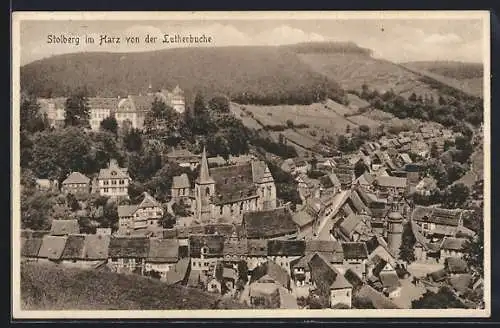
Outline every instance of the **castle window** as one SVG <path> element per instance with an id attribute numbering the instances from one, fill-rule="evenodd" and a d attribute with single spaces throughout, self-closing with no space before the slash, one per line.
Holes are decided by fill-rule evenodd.
<path id="1" fill-rule="evenodd" d="M 208 186 L 205 191 L 205 195 L 208 196 L 210 195 L 210 190 Z"/>
<path id="2" fill-rule="evenodd" d="M 224 180 L 224 184 L 227 184 L 228 180 L 226 177 Z"/>

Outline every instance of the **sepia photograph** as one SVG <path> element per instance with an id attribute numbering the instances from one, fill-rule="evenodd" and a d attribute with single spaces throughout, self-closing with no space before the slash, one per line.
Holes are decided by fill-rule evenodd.
<path id="1" fill-rule="evenodd" d="M 490 24 L 488 11 L 354 12 L 13 12 L 12 17 L 12 287 L 13 318 L 122 318 L 487 317 L 491 315 L 490 230 Z"/>

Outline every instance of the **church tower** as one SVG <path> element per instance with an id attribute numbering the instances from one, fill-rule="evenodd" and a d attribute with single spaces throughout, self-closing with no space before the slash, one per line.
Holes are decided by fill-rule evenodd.
<path id="1" fill-rule="evenodd" d="M 388 247 L 392 254 L 397 258 L 399 258 L 399 253 L 402 242 L 403 222 L 403 218 L 400 212 L 392 210 L 388 215 L 388 226 L 387 237 Z"/>
<path id="2" fill-rule="evenodd" d="M 195 184 L 196 210 L 196 217 L 201 220 L 207 220 L 211 218 L 211 198 L 215 193 L 215 182 L 209 173 L 208 164 L 205 147 L 204 147 L 201 161 L 200 166 L 200 172 Z"/>

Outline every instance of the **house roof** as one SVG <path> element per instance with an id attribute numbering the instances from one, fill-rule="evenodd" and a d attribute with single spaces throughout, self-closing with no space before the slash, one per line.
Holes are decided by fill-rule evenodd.
<path id="1" fill-rule="evenodd" d="M 97 235 L 88 234 L 90 235 L 86 235 L 85 242 L 85 247 L 84 258 L 91 260 L 103 260 L 108 258 L 108 253 L 111 236 L 109 235 L 95 234 Z"/>
<path id="2" fill-rule="evenodd" d="M 100 169 L 98 177 L 99 180 L 106 179 L 127 179 L 131 178 L 129 176 L 126 168 L 120 168 L 115 160 L 111 160 L 107 168 L 104 168 Z"/>
<path id="3" fill-rule="evenodd" d="M 321 185 L 325 188 L 340 187 L 341 185 L 341 183 L 339 179 L 335 173 L 331 173 L 321 177 L 320 180 Z"/>
<path id="4" fill-rule="evenodd" d="M 325 260 L 323 256 L 317 253 L 312 256 L 309 262 L 310 269 L 311 273 L 311 279 L 319 288 L 326 287 L 330 289 L 337 289 L 352 288 L 352 286 L 342 274 L 341 274 Z"/>
<path id="5" fill-rule="evenodd" d="M 173 177 L 172 188 L 176 189 L 185 188 L 190 188 L 190 184 L 189 179 L 186 173 L 184 173 L 179 176 L 175 176 Z"/>
<path id="6" fill-rule="evenodd" d="M 79 221 L 75 219 L 71 219 L 69 220 L 52 220 L 50 234 L 56 236 L 72 234 L 79 234 L 80 232 L 80 228 L 78 222 Z"/>
<path id="7" fill-rule="evenodd" d="M 47 258 L 53 260 L 59 260 L 64 250 L 67 238 L 67 236 L 57 236 L 47 235 L 43 237 L 41 246 L 39 250 L 38 257 L 43 258 Z"/>
<path id="8" fill-rule="evenodd" d="M 370 301 L 375 309 L 399 309 L 399 307 L 388 298 L 381 293 L 377 291 L 372 287 L 366 284 L 364 284 L 359 290 L 356 296 L 362 298 L 364 298 Z"/>
<path id="9" fill-rule="evenodd" d="M 399 188 L 405 188 L 407 185 L 407 178 L 403 178 L 390 176 L 378 176 L 375 181 L 376 181 L 377 185 L 382 187 Z"/>
<path id="10" fill-rule="evenodd" d="M 90 183 L 90 179 L 81 173 L 77 172 L 72 172 L 72 173 L 68 175 L 68 176 L 62 183 L 63 185 L 70 184 L 88 184 Z"/>
<path id="11" fill-rule="evenodd" d="M 370 173 L 365 171 L 365 172 L 356 179 L 356 183 L 366 186 L 372 185 L 375 180 L 375 179 Z"/>
<path id="12" fill-rule="evenodd" d="M 199 234 L 195 235 L 189 235 L 189 242 L 190 256 L 192 257 L 199 258 L 201 255 L 201 251 L 203 247 L 208 247 L 208 252 L 205 256 L 223 256 L 223 252 L 225 237 L 220 235 L 214 235 Z"/>
<path id="13" fill-rule="evenodd" d="M 441 249 L 447 250 L 462 251 L 468 239 L 464 238 L 444 237 L 441 245 Z"/>
<path id="14" fill-rule="evenodd" d="M 362 259 L 366 259 L 368 256 L 367 251 L 366 244 L 362 242 L 345 242 L 341 244 L 343 249 L 344 254 L 344 258 L 349 259 L 355 259 L 353 258 Z"/>
<path id="15" fill-rule="evenodd" d="M 64 260 L 83 259 L 84 257 L 85 235 L 69 235 L 67 238 L 64 249 L 61 256 L 61 259 Z"/>
<path id="16" fill-rule="evenodd" d="M 398 287 L 402 286 L 397 275 L 395 271 L 390 271 L 392 272 L 381 272 L 379 276 L 379 278 L 381 282 L 383 287 L 386 288 Z"/>
<path id="17" fill-rule="evenodd" d="M 146 261 L 154 263 L 170 263 L 177 262 L 179 254 L 179 244 L 177 239 L 166 239 L 150 238 L 149 242 L 149 252 Z"/>
<path id="18" fill-rule="evenodd" d="M 24 238 L 22 239 L 23 241 L 21 247 L 21 256 L 28 257 L 37 257 L 41 246 L 42 244 L 42 238 Z"/>
<path id="19" fill-rule="evenodd" d="M 138 205 L 118 205 L 117 209 L 119 218 L 120 217 L 129 217 L 134 215 L 138 208 Z"/>
<path id="20" fill-rule="evenodd" d="M 213 168 L 209 169 L 210 176 L 215 182 L 215 188 L 216 194 L 214 198 L 216 203 L 226 203 L 249 197 L 252 197 L 256 195 L 256 187 L 253 180 L 252 163 L 246 163 L 244 164 Z"/>
<path id="21" fill-rule="evenodd" d="M 429 206 L 430 207 L 420 206 L 416 206 L 412 213 L 412 220 L 438 224 L 452 226 L 459 226 L 460 219 L 463 211 L 459 209 L 445 209 Z"/>
<path id="22" fill-rule="evenodd" d="M 248 256 L 267 256 L 268 253 L 267 250 L 268 245 L 267 240 L 263 239 L 248 239 L 247 242 Z"/>
<path id="23" fill-rule="evenodd" d="M 114 97 L 91 97 L 89 98 L 88 99 L 88 104 L 89 108 L 94 109 L 108 109 L 113 110 L 117 108 L 118 106 L 119 99 Z"/>
<path id="24" fill-rule="evenodd" d="M 307 210 L 303 209 L 302 209 L 297 212 L 295 212 L 292 216 L 292 220 L 300 227 L 306 226 L 307 225 L 314 221 L 315 219 Z"/>
<path id="25" fill-rule="evenodd" d="M 359 225 L 363 223 L 361 217 L 355 214 L 351 214 L 345 218 L 340 225 L 340 230 L 347 236 L 351 236 L 351 235 L 356 229 Z"/>
<path id="26" fill-rule="evenodd" d="M 281 240 L 276 239 L 272 240 L 268 240 L 268 256 L 301 256 L 305 254 L 305 250 L 306 246 L 305 241 L 301 240 Z"/>
<path id="27" fill-rule="evenodd" d="M 445 266 L 446 270 L 450 273 L 467 273 L 468 271 L 468 266 L 466 261 L 460 258 L 453 257 L 449 257 L 445 259 Z"/>
<path id="28" fill-rule="evenodd" d="M 167 271 L 165 277 L 165 282 L 168 284 L 174 284 L 184 280 L 187 274 L 188 269 L 190 264 L 190 258 L 182 258 L 176 263 L 175 263 L 174 267 Z"/>
<path id="29" fill-rule="evenodd" d="M 147 192 L 143 192 L 143 197 L 144 197 L 142 201 L 137 207 L 140 208 L 157 207 L 161 207 L 161 204 L 153 197 L 148 193 Z"/>
<path id="30" fill-rule="evenodd" d="M 133 237 L 130 236 L 126 237 L 112 237 L 110 241 L 109 248 L 109 258 L 145 258 L 148 256 L 149 248 L 149 239 L 145 237 Z"/>
<path id="31" fill-rule="evenodd" d="M 268 261 L 256 267 L 252 272 L 250 283 L 256 282 L 269 282 L 273 281 L 288 289 L 289 285 L 290 278 L 286 270 L 279 265 L 272 261 Z"/>
<path id="32" fill-rule="evenodd" d="M 224 236 L 227 238 L 231 237 L 236 231 L 237 230 L 237 226 L 232 224 L 227 224 L 221 223 L 223 224 L 208 224 L 203 226 L 204 228 L 203 232 L 206 234 L 215 234 Z"/>
<path id="33" fill-rule="evenodd" d="M 345 271 L 344 276 L 348 282 L 352 285 L 353 289 L 358 290 L 364 285 L 363 280 L 350 268 Z"/>
<path id="34" fill-rule="evenodd" d="M 407 153 L 401 153 L 400 155 L 405 164 L 409 164 L 413 163 L 412 159 L 410 157 Z"/>
<path id="35" fill-rule="evenodd" d="M 326 253 L 343 252 L 342 246 L 341 245 L 338 241 L 322 240 L 308 240 L 307 242 L 306 240 L 306 245 L 305 250 L 306 254 L 318 252 L 321 253 Z"/>
<path id="36" fill-rule="evenodd" d="M 226 240 L 223 247 L 223 255 L 226 256 L 235 256 L 237 257 L 242 256 L 246 256 L 248 252 L 248 244 L 246 240 L 240 240 L 234 241 Z"/>
<path id="37" fill-rule="evenodd" d="M 363 201 L 360 196 L 360 191 L 355 190 L 350 193 L 349 198 L 350 202 L 356 210 L 358 213 L 365 212 L 370 215 L 371 211 L 367 205 Z"/>
<path id="38" fill-rule="evenodd" d="M 243 225 L 247 238 L 270 238 L 297 233 L 297 225 L 293 220 L 290 212 L 286 207 L 276 208 L 276 209 L 252 212 L 247 212 L 243 214 Z"/>

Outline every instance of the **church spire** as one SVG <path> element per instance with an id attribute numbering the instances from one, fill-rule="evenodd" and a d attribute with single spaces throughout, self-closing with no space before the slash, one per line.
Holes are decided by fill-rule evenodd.
<path id="1" fill-rule="evenodd" d="M 200 173 L 198 180 L 199 183 L 202 184 L 214 183 L 214 181 L 210 176 L 208 167 L 208 163 L 206 155 L 206 149 L 204 146 L 203 150 L 201 162 L 201 166 Z"/>

